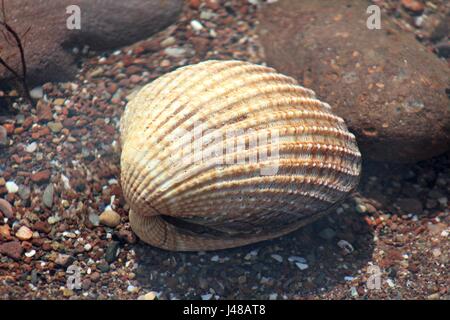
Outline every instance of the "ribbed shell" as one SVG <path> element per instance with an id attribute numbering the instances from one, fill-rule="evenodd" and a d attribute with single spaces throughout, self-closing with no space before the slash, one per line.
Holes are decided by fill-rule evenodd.
<path id="1" fill-rule="evenodd" d="M 273 238 L 292 231 L 324 214 L 326 210 L 344 198 L 358 183 L 361 166 L 360 154 L 353 135 L 349 133 L 343 120 L 332 114 L 330 106 L 316 99 L 313 91 L 300 87 L 294 79 L 280 74 L 270 68 L 239 61 L 209 61 L 184 67 L 165 75 L 145 86 L 127 106 L 121 121 L 121 181 L 124 195 L 130 206 L 130 221 L 133 229 L 142 240 L 152 245 L 171 250 L 212 250 L 233 247 Z M 221 136 L 224 147 L 233 140 L 225 135 L 226 130 L 237 129 L 246 145 L 245 151 L 223 152 L 236 161 L 221 164 L 213 159 L 198 161 L 186 161 L 185 140 L 172 137 L 179 132 L 191 132 L 198 123 L 203 124 L 203 136 Z M 279 137 L 277 146 L 279 157 L 250 162 L 249 158 L 268 144 L 277 132 Z M 265 144 L 249 145 L 261 133 L 270 135 Z M 202 149 L 217 148 L 218 140 L 206 140 Z M 263 170 L 271 165 L 278 168 L 275 174 L 262 174 Z"/>

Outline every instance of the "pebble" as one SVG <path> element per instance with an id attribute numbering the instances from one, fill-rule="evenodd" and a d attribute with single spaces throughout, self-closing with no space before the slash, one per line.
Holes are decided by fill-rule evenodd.
<path id="1" fill-rule="evenodd" d="M 305 263 L 308 261 L 305 258 L 297 256 L 290 256 L 288 259 L 289 262 L 296 262 Z"/>
<path id="2" fill-rule="evenodd" d="M 33 233 L 29 228 L 25 226 L 21 226 L 18 230 L 15 235 L 19 240 L 25 241 L 31 239 L 33 235 Z"/>
<path id="3" fill-rule="evenodd" d="M 28 200 L 30 197 L 31 193 L 31 189 L 27 186 L 21 185 L 19 188 L 18 194 L 21 199 L 24 200 Z"/>
<path id="4" fill-rule="evenodd" d="M 4 199 L 0 199 L 0 212 L 5 216 L 8 218 L 12 218 L 13 216 L 13 209 L 10 203 Z"/>
<path id="5" fill-rule="evenodd" d="M 33 249 L 31 250 L 30 251 L 25 253 L 24 255 L 27 257 L 33 257 L 36 253 L 37 252 Z"/>
<path id="6" fill-rule="evenodd" d="M 348 254 L 352 253 L 354 250 L 353 246 L 347 241 L 345 240 L 341 240 L 336 244 Z"/>
<path id="7" fill-rule="evenodd" d="M 358 213 L 365 213 L 367 210 L 368 209 L 364 206 L 366 205 L 361 204 L 357 204 L 355 208 Z"/>
<path id="8" fill-rule="evenodd" d="M 43 91 L 43 87 L 41 86 L 37 86 L 39 87 L 36 87 L 31 90 L 30 89 L 30 94 L 31 98 L 35 99 L 36 100 L 43 98 L 44 93 Z"/>
<path id="9" fill-rule="evenodd" d="M 186 52 L 187 51 L 183 48 L 175 47 L 169 47 L 164 50 L 164 51 L 166 55 L 176 58 L 180 58 L 184 56 Z"/>
<path id="10" fill-rule="evenodd" d="M 132 285 L 130 285 L 127 287 L 127 291 L 131 293 L 135 293 L 139 291 L 139 288 Z"/>
<path id="11" fill-rule="evenodd" d="M 216 255 L 212 257 L 211 260 L 213 262 L 218 262 L 220 259 L 218 255 Z"/>
<path id="12" fill-rule="evenodd" d="M 5 186 L 9 194 L 10 193 L 17 193 L 19 191 L 19 187 L 17 185 L 14 181 L 10 181 L 6 182 Z"/>
<path id="13" fill-rule="evenodd" d="M 50 216 L 47 220 L 50 225 L 51 225 L 55 224 L 61 220 L 62 219 L 58 216 Z"/>
<path id="14" fill-rule="evenodd" d="M 96 213 L 92 212 L 90 214 L 89 212 L 88 218 L 91 224 L 96 227 L 99 226 L 100 222 L 99 216 Z"/>
<path id="15" fill-rule="evenodd" d="M 143 295 L 140 295 L 138 298 L 138 300 L 153 300 L 157 299 L 157 293 L 153 291 L 151 291 Z"/>
<path id="16" fill-rule="evenodd" d="M 278 294 L 277 293 L 273 293 L 269 295 L 269 300 L 277 300 L 278 296 Z"/>
<path id="17" fill-rule="evenodd" d="M 49 170 L 41 170 L 43 171 L 39 171 L 33 174 L 32 173 L 31 179 L 33 182 L 40 183 L 46 182 L 50 179 L 51 173 L 51 171 Z"/>
<path id="18" fill-rule="evenodd" d="M 298 262 L 295 263 L 296 265 L 300 270 L 304 270 L 308 269 L 309 266 L 307 265 L 309 264 Z"/>
<path id="19" fill-rule="evenodd" d="M 10 257 L 11 258 L 16 259 L 20 259 L 21 255 L 22 255 L 23 249 L 19 241 L 12 241 L 6 243 L 0 244 L 0 253 Z"/>
<path id="20" fill-rule="evenodd" d="M 200 31 L 204 28 L 202 24 L 197 20 L 192 20 L 190 24 L 193 29 L 198 32 L 199 31 Z"/>
<path id="21" fill-rule="evenodd" d="M 58 254 L 57 258 L 55 259 L 55 263 L 63 267 L 66 267 L 72 263 L 74 259 L 73 257 L 67 254 Z"/>
<path id="22" fill-rule="evenodd" d="M 52 132 L 55 133 L 59 133 L 63 128 L 63 124 L 60 122 L 49 122 L 47 125 Z"/>
<path id="23" fill-rule="evenodd" d="M 0 225 L 0 241 L 4 239 L 9 240 L 11 236 L 10 233 L 10 229 L 9 225 L 5 224 L 6 225 Z"/>
<path id="24" fill-rule="evenodd" d="M 329 228 L 326 228 L 319 232 L 319 236 L 324 239 L 326 240 L 330 240 L 334 238 L 336 234 L 336 233 L 333 229 Z"/>
<path id="25" fill-rule="evenodd" d="M 105 254 L 105 260 L 109 263 L 111 263 L 115 261 L 118 255 L 118 252 L 120 245 L 118 241 L 112 241 L 106 249 Z"/>
<path id="26" fill-rule="evenodd" d="M 7 146 L 8 142 L 7 134 L 7 130 L 2 126 L 0 124 L 0 146 Z"/>
<path id="27" fill-rule="evenodd" d="M 201 299 L 206 301 L 211 299 L 213 296 L 213 294 L 204 294 L 206 295 L 201 295 Z"/>
<path id="28" fill-rule="evenodd" d="M 171 36 L 165 39 L 160 43 L 162 47 L 169 47 L 175 44 L 176 44 L 176 39 L 173 37 Z"/>
<path id="29" fill-rule="evenodd" d="M 37 149 L 37 143 L 35 142 L 33 142 L 31 143 L 25 147 L 25 151 L 28 153 L 32 153 L 36 151 Z"/>
<path id="30" fill-rule="evenodd" d="M 423 11 L 424 10 L 424 6 L 422 2 L 415 0 L 402 0 L 401 2 L 403 6 L 407 9 L 416 13 L 419 13 Z"/>
<path id="31" fill-rule="evenodd" d="M 111 209 L 109 208 L 107 208 L 99 217 L 99 221 L 100 223 L 109 227 L 113 228 L 119 225 L 120 223 L 121 218 L 119 214 Z"/>
<path id="32" fill-rule="evenodd" d="M 277 254 L 272 254 L 271 257 L 275 260 L 281 263 L 282 261 L 283 263 L 283 257 Z"/>
<path id="33" fill-rule="evenodd" d="M 49 184 L 44 191 L 42 200 L 43 200 L 44 205 L 48 208 L 52 208 L 53 204 L 54 190 L 53 184 Z"/>

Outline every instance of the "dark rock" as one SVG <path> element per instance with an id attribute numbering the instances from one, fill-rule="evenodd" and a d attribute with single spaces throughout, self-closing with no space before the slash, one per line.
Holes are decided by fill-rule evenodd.
<path id="1" fill-rule="evenodd" d="M 326 2 L 310 0 L 284 0 L 265 7 L 262 11 L 259 32 L 268 63 L 279 71 L 297 78 L 300 83 L 316 91 L 320 99 L 329 103 L 337 114 L 344 118 L 351 131 L 355 133 L 363 156 L 374 160 L 400 162 L 414 162 L 441 154 L 450 148 L 450 109 L 446 89 L 450 86 L 447 65 L 414 39 L 413 35 L 398 28 L 387 16 L 383 16 L 380 30 L 370 30 L 366 25 L 368 16 L 366 12 L 369 2 L 357 0 L 343 0 Z"/>
<path id="2" fill-rule="evenodd" d="M 116 241 L 113 241 L 107 248 L 105 252 L 105 260 L 109 263 L 111 263 L 115 261 L 117 257 L 119 246 L 120 248 L 120 243 Z"/>
<path id="3" fill-rule="evenodd" d="M 181 12 L 183 0 L 160 1 L 156 0 L 132 0 L 126 1 L 104 0 L 100 2 L 88 0 L 43 0 L 39 1 L 29 0 L 5 1 L 5 10 L 7 18 L 14 30 L 21 35 L 31 27 L 23 39 L 30 82 L 34 84 L 49 81 L 62 81 L 71 78 L 77 70 L 75 62 L 76 58 L 72 52 L 74 47 L 81 49 L 87 46 L 94 50 L 107 50 L 127 45 L 150 36 L 171 24 Z M 20 61 L 16 48 L 5 43 L 4 37 L 0 37 L 0 45 L 3 57 L 10 57 L 7 62 L 16 70 L 20 70 Z M 68 18 L 72 16 L 72 10 L 67 13 L 66 8 L 71 5 L 77 5 L 80 9 L 81 22 L 80 29 L 68 29 Z M 0 79 L 11 77 L 3 67 L 0 71 Z"/>

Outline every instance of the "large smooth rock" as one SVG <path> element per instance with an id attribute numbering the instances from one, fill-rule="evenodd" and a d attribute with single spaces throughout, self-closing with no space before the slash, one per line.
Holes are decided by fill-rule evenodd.
<path id="1" fill-rule="evenodd" d="M 31 26 L 30 30 L 23 38 L 30 82 L 34 84 L 49 81 L 61 81 L 66 80 L 73 76 L 76 71 L 75 58 L 71 51 L 75 47 L 81 48 L 86 45 L 95 50 L 105 50 L 112 49 L 127 45 L 150 36 L 174 22 L 181 10 L 183 4 L 183 0 L 130 0 L 124 1 L 104 0 L 5 0 L 5 9 L 7 20 L 20 36 Z M 21 67 L 17 48 L 9 45 L 1 35 L 0 39 L 1 57 L 6 57 L 9 64 L 21 71 Z M 81 29 L 70 30 L 67 26 L 67 20 L 72 14 L 66 12 L 66 8 L 71 5 L 76 5 L 80 7 L 81 17 Z M 9 77 L 9 73 L 0 65 L 0 79 Z"/>
<path id="2" fill-rule="evenodd" d="M 399 29 L 385 14 L 381 16 L 381 30 L 369 30 L 366 25 L 368 2 L 359 0 L 318 1 L 314 0 L 280 0 L 276 4 L 268 5 L 261 11 L 259 33 L 268 64 L 282 72 L 297 78 L 302 84 L 316 91 L 320 99 L 330 103 L 336 113 L 345 119 L 351 131 L 355 133 L 364 157 L 375 160 L 399 162 L 414 162 L 435 156 L 448 150 L 450 146 L 450 107 L 448 93 L 450 86 L 449 68 L 446 63 L 440 60 L 414 39 L 413 35 Z"/>

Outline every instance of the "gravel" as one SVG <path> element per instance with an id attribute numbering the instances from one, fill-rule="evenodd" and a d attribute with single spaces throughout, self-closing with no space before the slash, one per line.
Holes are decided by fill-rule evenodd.
<path id="1" fill-rule="evenodd" d="M 150 247 L 137 240 L 130 227 L 127 215 L 129 210 L 117 181 L 120 176 L 120 148 L 118 128 L 120 117 L 130 95 L 140 87 L 177 67 L 210 59 L 241 59 L 260 64 L 264 62 L 255 32 L 257 6 L 245 1 L 229 0 L 225 9 L 222 1 L 220 7 L 190 4 L 186 5 L 178 22 L 153 37 L 112 53 L 89 53 L 75 81 L 63 83 L 47 83 L 43 85 L 36 110 L 18 99 L 23 117 L 0 118 L 0 126 L 13 124 L 12 134 L 8 134 L 9 147 L 0 147 L 0 299 L 204 299 L 449 299 L 448 284 L 450 160 L 450 154 L 409 166 L 391 165 L 366 162 L 360 186 L 353 196 L 332 210 L 331 214 L 314 223 L 279 239 L 225 251 L 192 253 L 169 252 Z M 426 16 L 420 29 L 411 29 L 431 51 L 434 45 L 426 22 L 440 13 L 428 5 L 421 14 Z M 68 268 L 72 266 L 81 273 L 82 289 L 67 288 Z M 413 15 L 400 11 L 398 22 L 414 21 Z M 112 207 L 113 224 L 99 218 Z M 387 12 L 397 1 L 378 1 Z M 380 287 L 373 289 L 369 286 L 374 276 L 379 277 Z M 16 235 L 23 226 L 30 230 L 25 238 Z M 49 186 L 53 188 L 51 205 L 46 191 Z M 444 2 L 436 1 L 441 11 Z"/>

